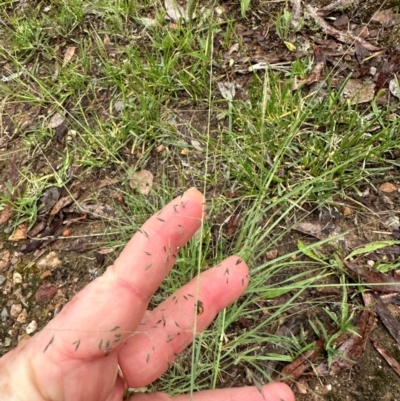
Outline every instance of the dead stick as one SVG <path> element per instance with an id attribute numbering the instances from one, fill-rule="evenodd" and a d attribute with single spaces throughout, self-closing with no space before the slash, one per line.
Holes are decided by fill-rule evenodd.
<path id="1" fill-rule="evenodd" d="M 341 42 L 352 45 L 352 44 L 359 43 L 361 46 L 370 51 L 377 51 L 381 49 L 371 44 L 365 40 L 359 37 L 357 37 L 348 32 L 343 32 L 336 29 L 329 25 L 324 19 L 317 15 L 317 10 L 310 5 L 306 5 L 306 8 L 309 14 L 315 21 L 325 32 L 325 33 L 334 37 Z"/>

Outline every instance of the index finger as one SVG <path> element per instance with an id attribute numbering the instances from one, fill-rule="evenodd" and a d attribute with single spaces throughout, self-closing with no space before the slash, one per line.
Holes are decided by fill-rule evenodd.
<path id="1" fill-rule="evenodd" d="M 113 265 L 120 276 L 133 286 L 139 298 L 144 298 L 147 306 L 147 297 L 157 289 L 174 264 L 179 248 L 187 243 L 201 225 L 204 211 L 203 195 L 196 188 L 191 188 L 180 197 L 176 198 L 160 211 L 149 219 L 128 243 Z M 138 260 L 134 258 L 142 260 L 139 268 Z"/>
<path id="2" fill-rule="evenodd" d="M 149 299 L 161 283 L 172 267 L 180 247 L 186 244 L 200 226 L 203 218 L 203 194 L 192 188 L 168 204 L 158 213 L 149 219 L 134 235 L 115 262 L 103 275 L 92 282 L 74 297 L 64 308 L 46 327 L 47 338 L 53 347 L 62 341 L 64 351 L 80 357 L 90 357 L 106 355 L 135 330 L 147 308 Z M 79 353 L 76 345 L 79 344 Z"/>

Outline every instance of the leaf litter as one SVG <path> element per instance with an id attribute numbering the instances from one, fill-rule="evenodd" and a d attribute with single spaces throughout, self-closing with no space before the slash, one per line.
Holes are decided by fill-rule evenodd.
<path id="1" fill-rule="evenodd" d="M 182 19 L 187 22 L 188 20 L 189 22 L 189 14 L 187 8 L 180 5 L 177 0 L 165 0 L 165 3 L 164 1 L 166 11 L 169 18 L 176 22 Z"/>
<path id="2" fill-rule="evenodd" d="M 374 327 L 376 319 L 374 312 L 367 309 L 362 312 L 355 329 L 355 332 L 351 334 L 345 333 L 346 339 L 341 343 L 340 338 L 335 342 L 335 346 L 337 349 L 337 353 L 329 363 L 325 362 L 317 366 L 316 369 L 317 374 L 322 375 L 336 375 L 342 371 L 353 367 L 363 356 L 370 334 Z"/>

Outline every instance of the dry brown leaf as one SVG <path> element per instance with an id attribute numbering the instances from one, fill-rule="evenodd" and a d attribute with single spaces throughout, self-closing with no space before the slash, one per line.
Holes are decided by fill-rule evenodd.
<path id="1" fill-rule="evenodd" d="M 74 200 L 72 196 L 68 195 L 64 197 L 63 197 L 57 201 L 53 207 L 50 212 L 50 215 L 53 216 L 55 215 L 61 210 L 65 207 L 71 204 Z"/>
<path id="2" fill-rule="evenodd" d="M 378 11 L 372 16 L 371 21 L 373 21 L 381 23 L 383 27 L 390 27 L 395 24 L 394 23 L 394 15 L 392 7 L 391 9 L 381 10 Z"/>
<path id="3" fill-rule="evenodd" d="M 344 14 L 343 14 L 333 22 L 333 25 L 338 28 L 344 27 L 348 26 L 349 22 L 350 21 L 348 16 Z"/>
<path id="4" fill-rule="evenodd" d="M 227 233 L 229 236 L 234 234 L 237 230 L 239 226 L 240 219 L 239 215 L 231 215 L 227 223 Z"/>
<path id="5" fill-rule="evenodd" d="M 379 343 L 375 341 L 372 341 L 373 344 L 376 349 L 380 354 L 392 368 L 400 377 L 400 366 L 399 362 L 392 357 L 383 347 L 381 347 Z"/>
<path id="6" fill-rule="evenodd" d="M 100 189 L 107 186 L 113 185 L 121 181 L 121 178 L 113 178 L 107 177 L 99 182 L 97 186 L 96 184 L 96 188 Z"/>
<path id="7" fill-rule="evenodd" d="M 44 283 L 37 291 L 35 294 L 35 299 L 39 302 L 45 304 L 49 303 L 55 295 L 57 291 L 57 287 L 55 285 L 48 283 Z"/>
<path id="8" fill-rule="evenodd" d="M 53 219 L 48 227 L 39 235 L 42 239 L 33 239 L 27 244 L 25 248 L 20 250 L 24 253 L 28 253 L 36 250 L 40 247 L 44 247 L 57 239 L 53 235 L 62 224 L 62 219 Z"/>
<path id="9" fill-rule="evenodd" d="M 79 238 L 66 246 L 65 243 L 63 243 L 52 248 L 67 251 L 84 252 L 98 248 L 97 238 L 93 237 L 81 237 L 83 238 Z"/>
<path id="10" fill-rule="evenodd" d="M 63 63 L 62 66 L 64 66 L 70 61 L 74 55 L 75 51 L 77 47 L 75 46 L 71 46 L 69 47 L 68 47 L 64 55 Z"/>
<path id="11" fill-rule="evenodd" d="M 65 135 L 68 133 L 68 126 L 66 121 L 65 120 L 62 124 L 57 127 L 56 128 L 55 137 L 59 143 L 63 144 Z"/>
<path id="12" fill-rule="evenodd" d="M 11 263 L 10 260 L 11 253 L 7 250 L 4 250 L 2 254 L 0 254 L 0 272 L 4 272 L 7 271 Z"/>
<path id="13" fill-rule="evenodd" d="M 47 214 L 59 199 L 61 192 L 60 188 L 53 186 L 46 189 L 43 194 L 40 198 L 39 200 L 40 204 L 39 208 L 39 213 L 40 215 Z"/>
<path id="14" fill-rule="evenodd" d="M 332 12 L 344 9 L 348 6 L 351 5 L 351 6 L 355 6 L 360 0 L 334 0 L 334 1 L 321 8 L 318 10 L 318 14 L 327 15 L 331 13 Z"/>
<path id="15" fill-rule="evenodd" d="M 307 382 L 305 378 L 300 378 L 299 381 L 295 382 L 295 384 L 297 391 L 301 394 L 307 394 L 309 389 Z"/>
<path id="16" fill-rule="evenodd" d="M 371 81 L 364 82 L 358 79 L 349 79 L 346 84 L 341 94 L 341 100 L 345 101 L 349 100 L 351 104 L 355 104 L 364 103 L 372 101 L 375 95 L 375 83 Z"/>
<path id="17" fill-rule="evenodd" d="M 232 45 L 226 54 L 226 55 L 230 55 L 235 52 L 238 52 L 240 47 L 239 48 L 239 43 L 236 43 Z"/>
<path id="18" fill-rule="evenodd" d="M 116 212 L 114 208 L 106 204 L 102 203 L 97 203 L 95 204 L 83 202 L 77 202 L 65 210 L 66 212 L 71 213 L 82 213 L 89 214 L 93 218 L 102 218 L 106 219 L 115 218 Z M 81 219 L 85 219 L 83 215 Z"/>
<path id="19" fill-rule="evenodd" d="M 15 230 L 8 239 L 10 241 L 15 241 L 13 242 L 25 240 L 27 237 L 27 227 L 26 225 L 22 225 L 22 226 L 16 228 Z"/>
<path id="20" fill-rule="evenodd" d="M 382 273 L 365 268 L 352 263 L 346 260 L 343 260 L 343 263 L 350 275 L 356 280 L 362 277 L 363 284 L 372 288 L 373 290 L 388 293 L 396 293 L 400 292 L 400 286 L 397 279 L 393 278 Z"/>
<path id="21" fill-rule="evenodd" d="M 357 60 L 361 66 L 365 59 L 369 57 L 370 53 L 363 45 L 357 42 L 355 44 L 355 52 Z"/>
<path id="22" fill-rule="evenodd" d="M 340 236 L 337 238 L 332 240 L 330 243 L 339 247 L 346 251 L 350 251 L 358 247 L 366 244 L 366 242 L 354 234 L 350 232 L 351 233 L 346 233 L 339 227 L 332 224 L 322 224 L 318 221 L 305 221 L 297 224 L 294 228 L 296 230 L 314 237 L 321 240 L 326 239 L 330 237 L 335 237 Z"/>
<path id="23" fill-rule="evenodd" d="M 63 226 L 64 224 L 67 228 L 68 227 L 74 223 L 82 221 L 86 219 L 87 218 L 87 214 L 83 214 L 83 215 L 78 217 L 66 220 L 63 221 Z"/>
<path id="24" fill-rule="evenodd" d="M 364 353 L 367 340 L 368 340 L 370 333 L 374 327 L 376 319 L 374 313 L 370 310 L 364 310 L 361 315 L 357 324 L 357 334 L 351 334 L 346 341 L 343 342 L 338 349 L 338 354 L 333 359 L 333 361 L 329 367 L 327 362 L 320 364 L 316 369 L 317 373 L 321 375 L 335 375 L 346 369 L 349 369 L 353 366 L 360 360 Z"/>
<path id="25" fill-rule="evenodd" d="M 164 2 L 167 14 L 173 21 L 178 21 L 181 19 L 187 21 L 189 20 L 189 16 L 187 10 L 180 6 L 177 0 L 165 0 L 165 2 Z"/>
<path id="26" fill-rule="evenodd" d="M 45 271 L 40 275 L 40 279 L 42 280 L 52 275 L 52 271 L 51 270 L 47 270 Z"/>
<path id="27" fill-rule="evenodd" d="M 153 185 L 153 175 L 150 171 L 144 170 L 139 171 L 133 174 L 130 180 L 130 184 L 131 188 L 136 189 L 141 193 L 146 196 L 148 195 Z"/>
<path id="28" fill-rule="evenodd" d="M 324 70 L 326 64 L 325 61 L 320 61 L 314 65 L 308 76 L 304 79 L 302 80 L 298 80 L 296 79 L 293 85 L 293 89 L 296 90 L 303 86 L 304 85 L 308 85 L 317 82 L 319 82 L 323 79 L 322 74 Z"/>
<path id="29" fill-rule="evenodd" d="M 342 31 L 338 30 L 330 25 L 322 18 L 318 14 L 318 10 L 310 5 L 305 5 L 306 8 L 309 14 L 315 21 L 324 31 L 325 33 L 334 37 L 339 41 L 347 44 L 352 45 L 357 42 L 361 44 L 364 48 L 370 51 L 377 51 L 381 49 L 373 45 L 361 38 L 353 35 L 346 31 Z"/>
<path id="30" fill-rule="evenodd" d="M 109 254 L 115 252 L 115 249 L 111 248 L 103 248 L 105 249 L 101 249 L 97 251 L 100 254 L 104 255 Z"/>
<path id="31" fill-rule="evenodd" d="M 310 367 L 316 358 L 323 352 L 325 341 L 324 339 L 319 339 L 315 345 L 315 349 L 308 351 L 299 357 L 294 361 L 285 367 L 275 381 L 280 381 L 290 383 L 293 381 L 297 381 Z"/>
<path id="32" fill-rule="evenodd" d="M 13 207 L 11 204 L 7 204 L 0 214 L 0 224 L 2 224 L 8 221 L 11 217 L 13 213 Z"/>
<path id="33" fill-rule="evenodd" d="M 393 304 L 399 306 L 400 304 L 400 294 L 396 293 L 392 293 L 388 294 L 384 294 L 380 295 L 380 299 L 386 304 Z M 396 276 L 397 277 L 398 277 L 397 273 Z"/>
<path id="34" fill-rule="evenodd" d="M 368 26 L 364 25 L 360 25 L 352 32 L 354 36 L 364 39 L 368 38 L 370 36 L 370 32 L 369 31 Z M 360 42 L 355 42 L 358 43 Z"/>
<path id="35" fill-rule="evenodd" d="M 13 195 L 15 195 L 17 190 L 16 186 L 17 187 L 19 179 L 19 171 L 17 166 L 15 157 L 11 157 L 10 164 L 9 181 L 13 188 Z"/>
<path id="36" fill-rule="evenodd" d="M 111 195 L 112 199 L 119 205 L 123 205 L 125 203 L 123 195 L 119 192 L 115 190 L 113 190 Z"/>
<path id="37" fill-rule="evenodd" d="M 393 316 L 387 306 L 383 303 L 381 299 L 375 296 L 374 298 L 375 302 L 375 309 L 382 322 L 396 341 L 399 346 L 400 344 L 400 325 L 396 318 Z"/>

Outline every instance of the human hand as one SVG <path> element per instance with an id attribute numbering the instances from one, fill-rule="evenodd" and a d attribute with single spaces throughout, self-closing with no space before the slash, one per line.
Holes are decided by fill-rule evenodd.
<path id="1" fill-rule="evenodd" d="M 146 222 L 130 241 L 112 266 L 108 267 L 105 273 L 81 290 L 44 329 L 0 359 L 0 400 L 93 401 L 121 401 L 126 387 L 140 387 L 148 385 L 166 371 L 177 355 L 192 341 L 194 336 L 206 328 L 220 311 L 239 297 L 245 290 L 249 280 L 248 269 L 244 261 L 235 256 L 230 257 L 217 266 L 206 271 L 181 288 L 152 311 L 147 310 L 149 300 L 173 266 L 179 248 L 186 244 L 201 225 L 203 217 L 203 195 L 195 189 L 190 189 L 180 197 L 174 200 Z M 274 383 L 263 387 L 263 395 L 254 387 L 235 388 L 200 392 L 193 395 L 194 401 L 223 400 L 295 401 L 292 392 L 284 383 Z M 146 401 L 170 400 L 169 396 L 163 393 L 131 395 L 130 401 Z M 187 394 L 173 398 L 177 401 L 187 401 L 192 398 Z"/>

